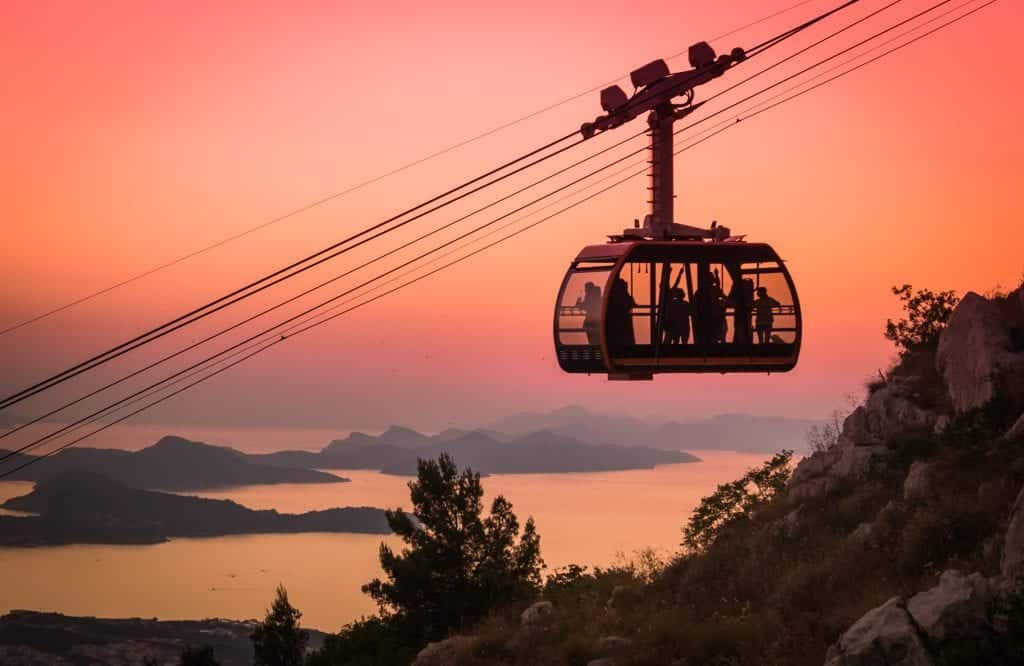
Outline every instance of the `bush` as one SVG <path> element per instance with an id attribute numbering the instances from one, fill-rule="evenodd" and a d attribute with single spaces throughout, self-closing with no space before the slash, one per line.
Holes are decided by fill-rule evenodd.
<path id="1" fill-rule="evenodd" d="M 407 664 L 411 662 L 421 646 L 410 643 L 406 634 L 393 618 L 370 617 L 348 624 L 337 633 L 326 637 L 323 646 L 307 658 L 306 666 L 382 666 L 394 664 Z"/>
<path id="2" fill-rule="evenodd" d="M 921 348 L 933 348 L 938 344 L 938 339 L 959 299 L 953 291 L 934 292 L 927 289 L 914 291 L 910 284 L 905 284 L 901 286 L 892 288 L 893 293 L 901 300 L 907 317 L 894 321 L 888 319 L 885 330 L 885 337 L 895 343 L 902 353 Z"/>
<path id="3" fill-rule="evenodd" d="M 838 409 L 833 411 L 828 420 L 820 425 L 811 426 L 807 433 L 806 438 L 809 447 L 812 452 L 824 452 L 832 449 L 837 445 L 843 429 L 843 424 L 848 414 Z"/>
<path id="4" fill-rule="evenodd" d="M 735 481 L 720 485 L 712 495 L 702 498 L 700 505 L 695 509 L 684 531 L 684 547 L 692 552 L 700 552 L 706 550 L 726 527 L 735 522 L 750 517 L 755 507 L 767 503 L 777 494 L 785 490 L 791 474 L 792 451 L 784 450 L 757 468 L 750 469 L 743 477 Z"/>

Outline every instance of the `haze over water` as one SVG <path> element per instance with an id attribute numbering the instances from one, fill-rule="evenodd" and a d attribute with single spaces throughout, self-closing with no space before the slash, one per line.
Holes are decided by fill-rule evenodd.
<path id="1" fill-rule="evenodd" d="M 253 535 L 195 539 L 174 539 L 164 544 L 141 546 L 77 545 L 21 549 L 0 547 L 0 614 L 16 608 L 108 617 L 157 617 L 161 619 L 261 618 L 279 582 L 286 585 L 307 626 L 331 631 L 376 609 L 359 587 L 379 573 L 377 556 L 379 535 L 313 533 L 292 535 Z M 605 566 L 641 548 L 652 547 L 666 555 L 677 550 L 681 529 L 694 506 L 718 484 L 737 478 L 748 468 L 762 462 L 768 455 L 694 450 L 704 462 L 633 471 L 567 474 L 506 475 L 485 477 L 486 503 L 498 493 L 508 497 L 521 521 L 532 515 L 536 522 L 548 571 L 570 563 Z M 367 470 L 331 470 L 353 480 L 344 484 L 286 484 L 274 486 L 245 486 L 197 495 L 236 501 L 248 507 L 292 513 L 338 506 L 410 507 L 407 484 L 411 477 L 390 476 Z M 0 482 L 0 502 L 31 490 L 30 483 Z M 393 536 L 383 539 L 396 546 L 401 542 Z"/>

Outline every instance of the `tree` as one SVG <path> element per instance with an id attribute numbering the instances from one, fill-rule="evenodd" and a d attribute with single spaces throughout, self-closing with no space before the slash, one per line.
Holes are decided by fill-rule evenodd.
<path id="1" fill-rule="evenodd" d="M 193 648 L 187 645 L 183 650 L 180 657 L 180 666 L 220 666 L 220 662 L 216 660 L 212 646 L 203 646 L 199 648 Z"/>
<path id="2" fill-rule="evenodd" d="M 304 659 L 308 633 L 300 628 L 299 623 L 301 612 L 290 604 L 285 588 L 279 584 L 276 593 L 276 597 L 263 622 L 257 625 L 250 637 L 254 648 L 254 665 L 259 666 L 301 666 Z"/>
<path id="3" fill-rule="evenodd" d="M 541 558 L 539 540 L 532 518 L 527 520 L 522 530 L 509 502 L 501 495 L 494 499 L 488 516 L 484 519 L 480 476 L 468 469 L 460 473 L 451 456 L 444 454 L 437 460 L 419 460 L 417 479 L 409 483 L 413 511 L 411 516 L 400 510 L 387 511 L 387 520 L 392 529 L 406 544 L 397 554 L 386 543 L 380 546 L 380 561 L 386 580 L 376 579 L 362 587 L 379 605 L 382 616 L 402 624 L 424 641 L 435 640 L 484 616 L 488 610 L 511 599 L 534 594 L 540 586 Z"/>
<path id="4" fill-rule="evenodd" d="M 737 521 L 750 517 L 757 506 L 768 503 L 778 494 L 784 491 L 791 475 L 790 464 L 793 452 L 785 449 L 759 467 L 750 469 L 743 477 L 735 481 L 720 485 L 712 495 L 702 498 L 700 505 L 695 509 L 684 531 L 684 547 L 695 552 L 706 550 L 726 527 Z"/>
<path id="5" fill-rule="evenodd" d="M 917 350 L 934 348 L 938 343 L 938 339 L 959 299 L 953 291 L 934 292 L 927 289 L 914 291 L 909 283 L 898 287 L 892 287 L 893 293 L 899 298 L 907 316 L 896 321 L 887 320 L 885 332 L 885 337 L 894 342 L 903 354 Z"/>

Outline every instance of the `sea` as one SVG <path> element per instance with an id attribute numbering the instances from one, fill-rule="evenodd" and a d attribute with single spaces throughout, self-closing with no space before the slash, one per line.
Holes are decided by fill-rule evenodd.
<path id="1" fill-rule="evenodd" d="M 263 617 L 278 584 L 284 584 L 305 625 L 330 632 L 377 609 L 360 587 L 381 573 L 377 553 L 382 542 L 400 549 L 397 536 L 311 533 L 284 535 L 266 534 L 209 538 L 177 538 L 157 545 L 76 545 L 27 548 L 0 548 L 0 613 L 22 609 L 111 618 L 203 619 L 208 618 L 248 619 Z M 660 466 L 652 469 L 595 473 L 495 475 L 482 479 L 488 500 L 499 494 L 507 497 L 520 521 L 534 517 L 548 574 L 571 563 L 604 567 L 621 563 L 647 548 L 666 558 L 679 551 L 682 528 L 700 499 L 771 455 L 693 450 L 702 462 Z M 204 497 L 233 500 L 251 508 L 291 513 L 342 506 L 367 506 L 409 509 L 408 477 L 386 475 L 371 470 L 329 470 L 352 480 L 342 484 L 291 484 L 244 486 L 194 494 Z M 0 501 L 32 491 L 30 482 L 0 482 Z"/>

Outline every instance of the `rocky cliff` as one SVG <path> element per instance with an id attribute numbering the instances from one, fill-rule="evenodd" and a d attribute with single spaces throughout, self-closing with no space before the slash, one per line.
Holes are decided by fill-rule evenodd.
<path id="1" fill-rule="evenodd" d="M 907 466 L 900 498 L 888 504 L 873 519 L 861 523 L 852 536 L 865 544 L 885 531 L 886 513 L 906 512 L 911 505 L 939 504 L 958 480 L 947 459 L 932 460 L 928 450 L 915 446 L 953 427 L 962 427 L 966 435 L 976 431 L 971 425 L 1007 426 L 994 442 L 965 441 L 963 447 L 980 446 L 977 455 L 1003 459 L 1010 464 L 1002 471 L 976 479 L 974 491 L 980 496 L 1005 493 L 1005 487 L 1020 488 L 1020 475 L 1024 462 L 1024 372 L 1024 291 L 1024 287 L 1005 296 L 989 298 L 971 292 L 958 304 L 941 335 L 936 351 L 912 351 L 846 420 L 836 446 L 804 458 L 793 474 L 789 495 L 796 502 L 827 501 L 831 492 L 844 483 L 855 483 Z M 1010 506 L 992 507 L 996 526 L 985 547 L 991 552 L 998 550 L 999 570 L 993 575 L 949 569 L 939 575 L 937 584 L 913 595 L 897 595 L 863 615 L 827 650 L 826 666 L 907 665 L 928 666 L 957 660 L 969 645 L 971 650 L 1012 639 L 1023 628 L 1008 621 L 1021 603 L 1020 577 L 1024 575 L 1024 492 L 1021 488 Z"/>

